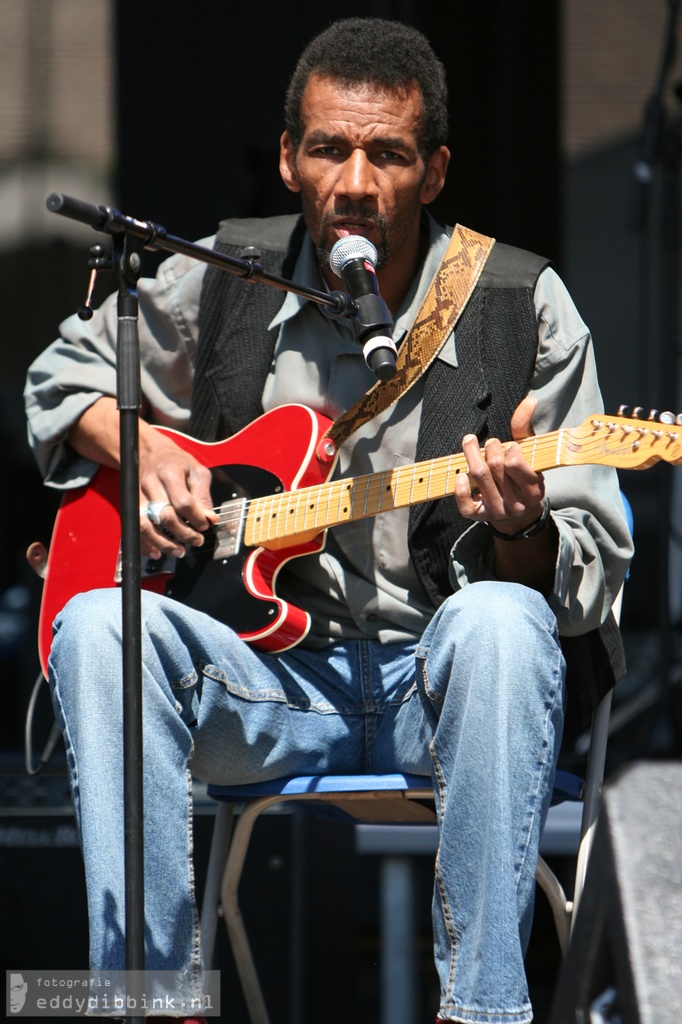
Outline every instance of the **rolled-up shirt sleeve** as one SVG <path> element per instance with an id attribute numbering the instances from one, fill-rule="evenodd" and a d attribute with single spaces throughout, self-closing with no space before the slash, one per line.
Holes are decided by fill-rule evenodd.
<path id="1" fill-rule="evenodd" d="M 580 465 L 547 470 L 544 474 L 546 490 L 560 537 L 552 593 L 547 596 L 563 636 L 577 635 L 601 626 L 625 578 L 632 555 L 633 547 L 616 470 L 606 466 Z M 538 354 L 530 393 L 538 400 L 532 426 L 538 435 L 564 427 L 576 427 L 594 415 L 602 419 L 603 403 L 599 387 L 592 338 L 562 281 L 550 267 L 540 275 L 534 295 L 538 321 Z M 453 546 L 451 579 L 455 590 L 480 579 L 494 579 L 494 548 L 491 535 L 485 524 L 473 524 Z"/>
<path id="2" fill-rule="evenodd" d="M 60 326 L 60 337 L 41 354 L 29 368 L 25 392 L 29 441 L 47 485 L 62 489 L 81 485 L 88 482 L 97 468 L 96 464 L 78 455 L 68 442 L 69 430 L 86 410 L 102 396 L 115 396 L 117 391 L 116 368 L 117 306 L 116 295 L 111 295 L 88 321 L 82 321 L 74 314 Z M 198 334 L 198 310 L 205 265 L 184 256 L 173 256 L 163 262 L 154 278 L 141 279 L 138 285 L 139 315 L 138 327 L 141 365 L 142 415 L 151 422 L 180 429 L 188 427 L 194 364 Z M 210 246 L 214 240 L 206 238 L 202 244 Z"/>

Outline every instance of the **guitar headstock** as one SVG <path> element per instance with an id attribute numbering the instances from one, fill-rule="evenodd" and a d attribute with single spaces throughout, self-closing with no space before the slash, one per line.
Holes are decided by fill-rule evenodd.
<path id="1" fill-rule="evenodd" d="M 568 447 L 570 455 L 565 462 L 601 464 L 627 469 L 645 469 L 661 459 L 675 465 L 682 463 L 682 415 L 652 410 L 648 413 L 640 407 L 633 408 L 631 412 L 628 406 L 621 406 L 616 417 L 603 414 L 591 416 L 578 428 L 569 430 L 571 438 Z"/>

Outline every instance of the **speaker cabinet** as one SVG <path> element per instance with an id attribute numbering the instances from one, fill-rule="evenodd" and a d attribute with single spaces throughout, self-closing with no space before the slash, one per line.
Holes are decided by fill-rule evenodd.
<path id="1" fill-rule="evenodd" d="M 603 805 L 596 829 L 592 854 L 570 946 L 557 983 L 550 1024 L 581 1024 L 585 1022 L 618 1020 L 624 1024 L 666 1024 L 679 1021 L 682 992 L 682 764 L 635 762 L 605 787 Z"/>

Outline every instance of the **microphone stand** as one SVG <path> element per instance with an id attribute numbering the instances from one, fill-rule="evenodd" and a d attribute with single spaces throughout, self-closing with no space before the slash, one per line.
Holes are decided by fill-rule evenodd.
<path id="1" fill-rule="evenodd" d="M 120 414 L 120 499 L 121 521 L 123 724 L 124 784 L 125 943 L 126 971 L 141 972 L 133 976 L 134 1006 L 141 1006 L 140 986 L 145 968 L 144 855 L 141 627 L 141 557 L 139 523 L 139 418 L 141 399 L 137 287 L 142 263 L 140 254 L 143 249 L 161 249 L 186 255 L 249 280 L 259 280 L 281 290 L 287 290 L 320 304 L 332 317 L 357 316 L 357 307 L 351 298 L 341 291 L 323 292 L 296 285 L 264 270 L 254 257 L 237 259 L 168 234 L 163 227 L 124 215 L 115 209 L 95 205 L 54 192 L 47 199 L 48 210 L 88 225 L 112 236 L 111 261 L 102 258 L 102 246 L 94 246 L 88 297 L 79 314 L 84 320 L 93 315 L 89 305 L 97 270 L 114 269 L 118 282 L 117 331 L 117 403 Z M 142 1024 L 144 1017 L 131 1017 L 127 1019 Z"/>
<path id="2" fill-rule="evenodd" d="M 658 398 L 662 408 L 677 409 L 677 340 L 679 323 L 678 298 L 680 260 L 679 207 L 680 161 L 682 157 L 682 120 L 668 121 L 663 96 L 676 54 L 676 30 L 681 0 L 668 0 L 668 20 L 655 88 L 646 108 L 645 119 L 633 172 L 633 185 L 627 221 L 629 227 L 642 234 L 647 219 L 649 202 L 657 164 L 662 169 L 660 224 L 661 279 L 660 292 L 661 311 Z M 679 728 L 672 703 L 670 672 L 674 657 L 670 586 L 670 543 L 672 520 L 672 481 L 664 466 L 660 476 L 660 511 L 659 536 L 660 574 L 659 645 L 660 649 L 658 713 L 653 724 L 672 725 L 675 732 L 671 742 L 676 741 Z M 624 723 L 630 716 L 625 708 L 620 715 Z"/>
<path id="3" fill-rule="evenodd" d="M 137 286 L 141 267 L 140 242 L 127 232 L 112 236 L 112 264 L 118 280 L 117 331 L 117 402 L 120 420 L 120 471 L 122 642 L 124 813 L 125 942 L 126 961 L 127 981 L 132 980 L 132 1005 L 140 1007 L 142 990 L 141 981 L 145 967 L 143 751 L 142 732 L 141 597 L 141 559 L 139 521 L 139 415 L 141 403 Z M 133 1015 L 129 1020 L 143 1022 L 144 1016 Z"/>
<path id="4" fill-rule="evenodd" d="M 677 409 L 679 365 L 678 337 L 679 329 L 680 235 L 680 162 L 682 158 L 682 120 L 678 118 L 666 124 L 662 137 L 660 160 L 662 172 L 661 219 L 661 340 L 660 389 L 666 408 Z M 670 472 L 661 474 L 662 488 L 662 503 L 665 527 L 661 532 L 661 560 L 663 571 L 660 587 L 663 596 L 661 622 L 661 718 L 663 726 L 673 730 L 669 743 L 676 748 L 680 737 L 680 723 L 672 690 L 671 670 L 675 659 L 675 624 L 672 619 L 671 608 L 672 601 L 670 571 L 671 544 L 679 545 L 679 539 L 673 536 L 673 483 Z"/>
<path id="5" fill-rule="evenodd" d="M 52 193 L 45 202 L 50 211 L 91 226 L 96 230 L 115 236 L 125 234 L 142 242 L 141 248 L 153 250 L 164 250 L 189 256 L 207 264 L 229 272 L 248 280 L 258 280 L 284 291 L 288 291 L 313 301 L 326 308 L 327 314 L 336 317 L 354 317 L 358 311 L 356 305 L 346 293 L 340 291 L 324 292 L 303 286 L 299 286 L 288 280 L 268 272 L 257 262 L 257 258 L 249 256 L 241 259 L 227 255 L 169 234 L 164 227 L 148 221 L 141 221 L 112 208 L 98 206 L 58 193 Z"/>

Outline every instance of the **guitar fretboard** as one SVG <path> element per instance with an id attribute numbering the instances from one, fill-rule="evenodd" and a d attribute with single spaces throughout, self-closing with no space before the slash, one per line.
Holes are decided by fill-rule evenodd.
<path id="1" fill-rule="evenodd" d="M 341 479 L 315 486 L 254 499 L 249 502 L 243 539 L 247 546 L 268 545 L 294 537 L 311 536 L 336 525 L 370 517 L 395 509 L 431 501 L 454 494 L 456 477 L 469 470 L 462 452 L 382 472 Z M 538 472 L 561 466 L 587 464 L 600 464 L 626 468 L 646 468 L 661 458 L 673 463 L 682 462 L 679 427 L 618 417 L 604 420 L 593 417 L 575 429 L 563 429 L 524 439 L 518 443 L 528 463 Z"/>
<path id="2" fill-rule="evenodd" d="M 467 472 L 467 462 L 462 452 L 382 472 L 341 479 L 316 486 L 250 500 L 244 539 L 248 546 L 260 545 L 301 534 L 316 534 L 322 530 L 344 523 L 374 516 L 387 511 L 426 502 L 454 494 L 456 476 Z M 533 468 L 540 471 L 558 463 L 562 431 L 526 439 L 521 444 L 525 456 Z"/>

